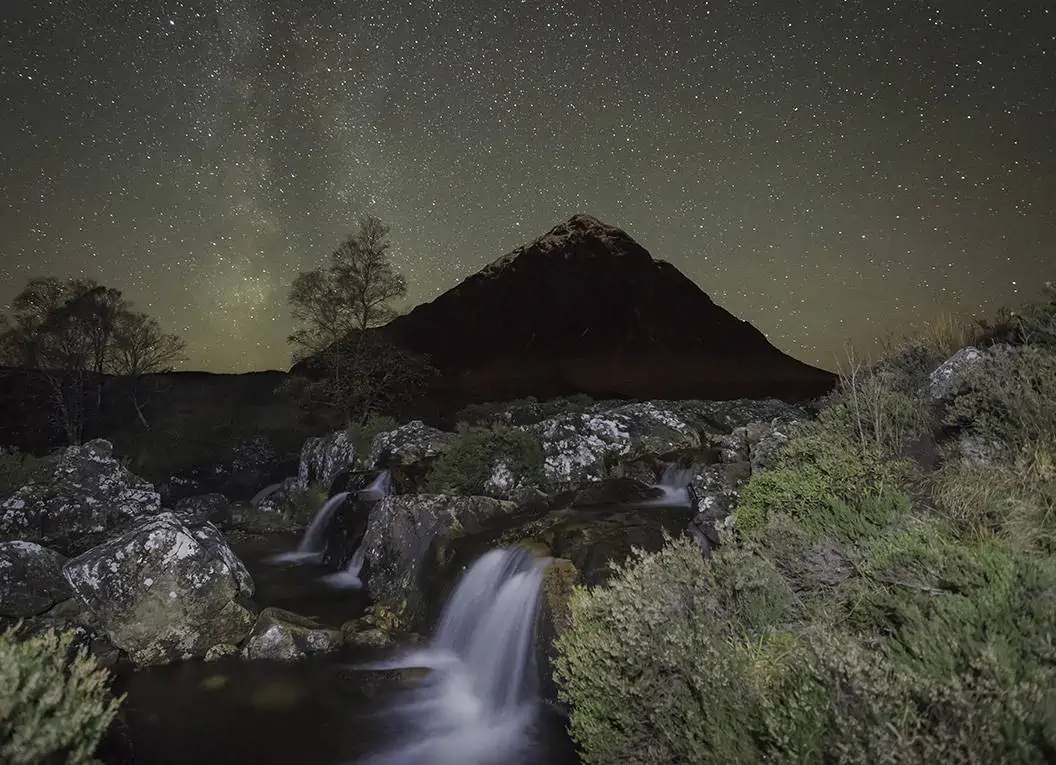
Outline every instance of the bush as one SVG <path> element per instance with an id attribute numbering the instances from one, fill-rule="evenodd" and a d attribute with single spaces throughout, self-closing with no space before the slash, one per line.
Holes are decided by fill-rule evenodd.
<path id="1" fill-rule="evenodd" d="M 0 500 L 13 494 L 21 487 L 35 480 L 42 478 L 46 473 L 47 464 L 45 460 L 36 457 L 30 454 L 23 453 L 15 449 L 0 447 Z"/>
<path id="2" fill-rule="evenodd" d="M 576 589 L 571 602 L 572 628 L 559 639 L 556 675 L 562 699 L 572 704 L 571 731 L 586 763 L 795 763 L 916 764 L 930 760 L 958 763 L 1042 763 L 1056 748 L 1056 668 L 1050 639 L 1056 628 L 1056 567 L 1051 559 L 1026 557 L 1000 542 L 963 545 L 940 520 L 908 525 L 902 532 L 875 535 L 859 548 L 866 556 L 848 584 L 831 590 L 830 603 L 845 610 L 826 619 L 800 605 L 801 600 L 761 552 L 728 547 L 706 560 L 691 540 L 675 540 L 653 555 L 638 553 L 603 588 Z"/>
<path id="3" fill-rule="evenodd" d="M 1032 346 L 998 347 L 993 348 L 965 371 L 963 391 L 950 403 L 945 420 L 947 425 L 963 427 L 983 439 L 995 440 L 1010 447 L 1016 453 L 1030 444 L 1051 439 L 1056 431 L 1056 354 Z"/>
<path id="4" fill-rule="evenodd" d="M 800 521 L 809 521 L 820 514 L 829 514 L 835 506 L 856 503 L 863 496 L 880 495 L 892 482 L 892 470 L 874 453 L 864 452 L 855 436 L 825 422 L 799 423 L 792 431 L 788 444 L 776 454 L 771 466 L 764 471 L 753 475 L 742 490 L 736 514 L 736 529 L 739 534 L 750 536 L 764 526 L 770 513 L 779 510 Z"/>
<path id="5" fill-rule="evenodd" d="M 12 765 L 41 765 L 60 762 L 69 765 L 80 765 L 95 762 L 93 756 L 120 704 L 120 699 L 113 698 L 108 689 L 109 673 L 82 649 L 71 650 L 73 632 L 58 634 L 52 631 L 24 640 L 17 639 L 15 627 L 0 634 L 0 761 Z"/>
<path id="6" fill-rule="evenodd" d="M 500 463 L 505 463 L 508 472 L 516 482 L 523 485 L 538 486 L 544 482 L 544 467 L 545 455 L 539 438 L 519 428 L 500 425 L 494 425 L 486 428 L 463 427 L 446 452 L 433 462 L 425 479 L 423 489 L 428 492 L 476 495 L 488 493 L 490 483 Z"/>

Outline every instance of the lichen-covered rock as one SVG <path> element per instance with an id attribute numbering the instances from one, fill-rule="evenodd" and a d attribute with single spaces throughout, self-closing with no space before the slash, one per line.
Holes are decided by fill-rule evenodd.
<path id="1" fill-rule="evenodd" d="M 61 554 L 32 542 L 12 541 L 0 543 L 0 617 L 23 618 L 42 614 L 57 603 L 72 597 L 73 593 L 62 573 L 62 568 L 67 559 Z"/>
<path id="2" fill-rule="evenodd" d="M 94 440 L 82 445 L 68 447 L 55 459 L 53 471 L 42 480 L 24 486 L 0 505 L 0 540 L 29 539 L 66 550 L 82 550 L 110 534 L 156 514 L 160 507 L 160 497 L 151 484 L 128 471 L 112 455 L 112 444 L 103 440 Z"/>
<path id="3" fill-rule="evenodd" d="M 442 454 L 456 437 L 453 433 L 449 433 L 429 426 L 418 420 L 413 420 L 397 428 L 377 434 L 371 444 L 365 467 L 369 469 L 403 467 L 415 464 Z"/>
<path id="4" fill-rule="evenodd" d="M 371 510 L 363 542 L 366 565 L 367 588 L 372 600 L 400 609 L 411 625 L 419 625 L 426 618 L 423 576 L 427 554 L 436 546 L 441 546 L 452 537 L 475 531 L 485 522 L 511 515 L 517 508 L 516 503 L 479 496 L 424 495 L 398 495 L 384 498 Z"/>
<path id="5" fill-rule="evenodd" d="M 262 610 L 255 622 L 242 650 L 242 657 L 251 660 L 295 660 L 303 658 L 310 654 L 327 652 L 338 649 L 342 643 L 342 630 L 326 627 L 313 620 L 279 608 L 270 607 Z"/>
<path id="6" fill-rule="evenodd" d="M 173 511 L 176 516 L 183 522 L 187 524 L 214 523 L 221 523 L 225 521 L 229 513 L 230 503 L 225 495 L 218 493 L 209 493 L 182 498 L 176 502 Z"/>
<path id="7" fill-rule="evenodd" d="M 789 428 L 795 424 L 795 420 L 787 420 L 775 419 L 767 426 L 760 423 L 755 423 L 749 428 L 750 456 L 751 473 L 755 475 L 764 471 L 771 465 L 775 457 L 780 450 L 789 440 Z"/>
<path id="8" fill-rule="evenodd" d="M 736 507 L 739 497 L 739 489 L 751 474 L 750 462 L 736 462 L 734 463 L 720 463 L 703 467 L 689 486 L 689 493 L 694 506 L 695 514 L 691 523 L 699 534 L 698 538 L 706 549 L 710 549 L 720 543 L 717 527 L 719 523 L 732 514 Z"/>
<path id="9" fill-rule="evenodd" d="M 601 480 L 614 461 L 630 460 L 645 454 L 658 454 L 681 449 L 694 449 L 701 445 L 701 435 L 685 418 L 657 402 L 636 402 L 606 410 L 587 413 L 569 413 L 525 428 L 537 435 L 543 444 L 545 455 L 544 467 L 546 479 L 552 489 L 565 489 L 580 483 Z"/>
<path id="10" fill-rule="evenodd" d="M 255 617 L 240 600 L 252 593 L 251 578 L 216 529 L 210 525 L 191 530 L 170 513 L 164 513 L 66 562 L 64 576 L 104 633 L 137 664 L 155 664 L 204 655 L 215 644 L 240 642 L 250 629 Z"/>
<path id="11" fill-rule="evenodd" d="M 238 646 L 231 644 L 226 644 L 222 643 L 213 646 L 207 650 L 203 661 L 210 662 L 217 661 L 226 658 L 235 657 L 240 654 Z"/>
<path id="12" fill-rule="evenodd" d="M 325 436 L 308 438 L 302 446 L 298 471 L 298 485 L 301 490 L 306 490 L 311 482 L 315 481 L 328 488 L 336 476 L 342 472 L 355 467 L 357 450 L 353 435 L 348 431 L 339 431 Z"/>
<path id="13" fill-rule="evenodd" d="M 969 346 L 959 350 L 952 356 L 930 373 L 927 387 L 929 396 L 936 402 L 948 402 L 961 392 L 965 379 L 965 375 L 968 369 L 978 363 L 984 356 L 984 352 L 973 346 Z"/>
<path id="14" fill-rule="evenodd" d="M 307 492 L 300 488 L 299 479 L 289 478 L 277 485 L 268 493 L 260 495 L 254 502 L 237 502 L 230 505 L 224 527 L 254 533 L 264 533 L 290 531 L 302 528 L 307 525 L 318 508 L 306 508 L 304 500 Z"/>

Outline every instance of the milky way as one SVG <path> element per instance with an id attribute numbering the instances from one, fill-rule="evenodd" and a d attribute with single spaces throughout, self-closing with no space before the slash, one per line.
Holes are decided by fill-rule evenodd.
<path id="1" fill-rule="evenodd" d="M 227 372 L 283 366 L 289 358 L 286 288 L 298 271 L 321 264 L 362 213 L 390 223 L 396 263 L 411 285 L 408 305 L 432 298 L 490 261 L 578 211 L 625 229 L 657 257 L 671 261 L 731 312 L 754 323 L 783 351 L 831 368 L 847 340 L 868 351 L 885 335 L 907 331 L 945 310 L 977 315 L 1033 297 L 1056 263 L 1056 16 L 1045 2 L 785 0 L 675 1 L 262 0 L 16 1 L 0 8 L 0 305 L 35 275 L 87 275 L 117 288 L 188 341 L 191 367 Z"/>

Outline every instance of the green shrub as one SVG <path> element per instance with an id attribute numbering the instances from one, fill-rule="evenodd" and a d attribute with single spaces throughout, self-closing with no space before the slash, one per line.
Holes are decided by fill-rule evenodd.
<path id="1" fill-rule="evenodd" d="M 510 475 L 523 485 L 538 486 L 543 485 L 545 453 L 538 437 L 519 428 L 500 425 L 494 425 L 486 428 L 463 427 L 446 452 L 432 464 L 424 482 L 424 491 L 438 493 L 456 493 L 474 495 L 487 493 L 487 487 L 498 465 L 504 462 Z"/>
<path id="2" fill-rule="evenodd" d="M 1056 430 L 1056 354 L 1031 346 L 995 347 L 965 371 L 963 392 L 950 403 L 945 420 L 948 425 L 964 427 L 981 438 L 996 440 L 1017 452 L 1032 443 L 1051 440 Z"/>
<path id="3" fill-rule="evenodd" d="M 1056 629 L 1056 566 L 1051 559 L 1027 557 L 997 541 L 963 545 L 941 521 L 929 521 L 870 538 L 852 586 L 835 588 L 832 599 L 846 598 L 847 616 L 816 622 L 765 558 L 741 548 L 726 548 L 705 561 L 695 543 L 676 539 L 655 555 L 636 554 L 603 588 L 576 588 L 571 603 L 571 629 L 557 641 L 556 677 L 561 698 L 572 705 L 570 730 L 585 763 L 754 763 L 758 762 L 916 765 L 931 760 L 955 763 L 1043 763 L 1056 746 L 1056 657 L 1050 638 Z"/>
<path id="4" fill-rule="evenodd" d="M 47 462 L 30 454 L 23 453 L 15 449 L 0 447 L 0 499 L 6 498 L 26 484 L 43 477 L 47 471 Z"/>
<path id="5" fill-rule="evenodd" d="M 768 469 L 752 476 L 741 492 L 736 517 L 736 532 L 749 536 L 761 529 L 772 511 L 781 511 L 801 521 L 819 514 L 830 514 L 837 503 L 854 504 L 863 496 L 880 495 L 892 482 L 892 469 L 875 454 L 864 453 L 855 436 L 825 422 L 806 422 L 794 427 L 789 442 L 777 454 Z"/>
<path id="6" fill-rule="evenodd" d="M 82 649 L 71 651 L 73 633 L 48 632 L 22 641 L 16 635 L 16 628 L 11 628 L 0 634 L 0 761 L 9 765 L 42 765 L 56 763 L 79 765 L 95 762 L 93 756 L 120 704 L 120 699 L 113 698 L 108 689 L 109 673 Z"/>

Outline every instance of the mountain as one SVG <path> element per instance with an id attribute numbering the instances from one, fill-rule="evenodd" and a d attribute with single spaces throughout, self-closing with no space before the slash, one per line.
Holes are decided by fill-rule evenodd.
<path id="1" fill-rule="evenodd" d="M 667 261 L 658 260 L 623 231 L 586 215 L 576 215 L 537 239 L 506 254 L 430 302 L 420 305 L 377 330 L 408 350 L 428 355 L 443 375 L 436 393 L 466 401 L 503 400 L 531 395 L 541 398 L 580 393 L 613 398 L 703 398 L 770 397 L 805 400 L 832 388 L 834 375 L 793 359 L 772 346 L 761 332 L 715 304 L 698 286 Z"/>

